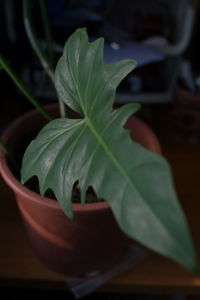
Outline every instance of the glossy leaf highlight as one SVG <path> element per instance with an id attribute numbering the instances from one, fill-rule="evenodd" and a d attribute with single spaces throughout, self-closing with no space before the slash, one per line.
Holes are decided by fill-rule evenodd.
<path id="1" fill-rule="evenodd" d="M 25 153 L 22 168 L 22 182 L 26 182 L 31 177 L 36 175 L 39 181 L 42 196 L 48 188 L 53 190 L 62 208 L 68 217 L 73 218 L 71 207 L 71 194 L 74 183 L 78 180 L 81 190 L 81 200 L 84 204 L 87 188 L 92 186 L 98 197 L 102 198 L 109 202 L 114 215 L 121 230 L 131 237 L 150 248 L 175 260 L 190 270 L 196 270 L 196 260 L 190 236 L 184 215 L 177 199 L 173 184 L 169 166 L 164 158 L 144 148 L 130 138 L 129 131 L 124 129 L 123 126 L 128 117 L 138 109 L 138 105 L 133 103 L 125 105 L 114 112 L 112 108 L 117 86 L 121 81 L 135 67 L 135 61 L 127 60 L 108 65 L 103 62 L 103 40 L 99 39 L 94 42 L 89 42 L 85 29 L 78 29 L 69 39 L 66 44 L 61 58 L 58 63 L 55 76 L 56 88 L 60 99 L 83 117 L 79 119 L 73 119 L 63 118 L 52 121 L 44 127 L 36 138 L 29 146 Z"/>

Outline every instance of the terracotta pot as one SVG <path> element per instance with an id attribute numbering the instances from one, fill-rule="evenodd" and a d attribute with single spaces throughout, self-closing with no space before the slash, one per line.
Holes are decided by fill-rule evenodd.
<path id="1" fill-rule="evenodd" d="M 111 267 L 119 261 L 126 253 L 130 244 L 130 240 L 120 231 L 114 219 L 108 203 L 106 202 L 86 204 L 84 207 L 79 204 L 73 204 L 74 216 L 74 221 L 69 220 L 64 214 L 55 200 L 43 197 L 23 186 L 15 177 L 9 167 L 2 151 L 0 151 L 0 170 L 3 177 L 7 183 L 15 193 L 18 205 L 24 220 L 27 231 L 36 253 L 41 260 L 46 266 L 71 278 L 82 278 L 88 276 L 97 272 L 101 272 Z M 35 136 L 38 131 L 45 123 L 43 117 L 33 110 L 13 122 L 3 135 L 4 140 L 15 155 L 23 151 L 29 141 Z M 134 139 L 140 142 L 146 147 L 156 152 L 160 153 L 160 146 L 153 132 L 141 121 L 136 118 L 130 118 L 125 127 L 131 128 Z M 54 105 L 49 107 L 50 113 L 58 114 L 57 108 Z"/>

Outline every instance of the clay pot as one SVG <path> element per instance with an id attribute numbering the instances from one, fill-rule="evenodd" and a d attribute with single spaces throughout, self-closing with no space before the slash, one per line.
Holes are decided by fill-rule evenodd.
<path id="1" fill-rule="evenodd" d="M 104 202 L 86 204 L 84 207 L 79 204 L 73 204 L 74 216 L 74 220 L 70 220 L 65 216 L 56 200 L 44 197 L 30 190 L 19 182 L 13 174 L 8 165 L 4 154 L 0 150 L 0 171 L 4 179 L 14 192 L 29 236 L 36 253 L 42 262 L 48 267 L 53 270 L 63 274 L 69 278 L 84 278 L 97 273 L 102 272 L 116 264 L 127 252 L 130 245 L 130 241 L 119 229 L 115 221 L 108 203 Z M 21 152 L 45 123 L 43 117 L 34 110 L 27 113 L 13 122 L 2 137 L 16 157 Z M 156 152 L 160 152 L 160 146 L 154 134 L 143 122 L 136 118 L 130 118 L 125 127 L 134 129 L 131 134 L 134 135 L 134 139 L 140 142 L 146 147 Z M 49 107 L 50 114 L 58 115 L 58 107 L 54 105 Z"/>

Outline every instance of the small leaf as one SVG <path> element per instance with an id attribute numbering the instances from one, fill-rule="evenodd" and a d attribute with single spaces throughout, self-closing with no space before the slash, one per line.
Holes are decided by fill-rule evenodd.
<path id="1" fill-rule="evenodd" d="M 37 137 L 29 146 L 24 155 L 22 169 L 22 182 L 26 181 L 31 177 L 37 174 L 40 184 L 40 189 L 42 196 L 48 188 L 53 190 L 62 208 L 71 219 L 73 215 L 71 208 L 71 194 L 74 183 L 78 180 L 81 190 L 81 199 L 84 204 L 86 192 L 89 186 L 93 187 L 98 197 L 104 199 L 109 202 L 115 217 L 121 230 L 131 237 L 150 248 L 175 260 L 190 270 L 196 269 L 196 260 L 190 236 L 184 215 L 178 202 L 171 178 L 170 168 L 164 158 L 144 148 L 137 143 L 131 141 L 129 133 L 123 126 L 128 117 L 138 109 L 138 105 L 133 103 L 125 105 L 119 109 L 114 111 L 112 109 L 116 89 L 121 80 L 134 68 L 135 62 L 131 60 L 122 61 L 114 64 L 106 65 L 103 61 L 103 43 L 102 39 L 89 43 L 85 29 L 78 29 L 69 39 L 65 46 L 63 54 L 57 66 L 55 77 L 57 89 L 60 99 L 77 112 L 84 118 L 75 120 L 63 118 L 52 121 L 43 128 Z"/>

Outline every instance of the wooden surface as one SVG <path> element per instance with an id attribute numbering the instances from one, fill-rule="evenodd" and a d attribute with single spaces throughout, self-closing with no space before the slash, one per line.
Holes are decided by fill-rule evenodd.
<path id="1" fill-rule="evenodd" d="M 0 179 L 0 198 L 1 202 L 0 217 L 0 286 L 35 288 L 64 289 L 67 287 L 63 277 L 55 273 L 48 270 L 42 266 L 33 253 L 25 232 L 14 198 L 11 192 L 4 183 Z M 135 293 L 193 293 L 200 294 L 200 275 L 193 275 L 171 261 L 155 254 L 151 253 L 138 266 L 114 278 L 108 282 L 100 289 L 101 291 Z M 188 218 L 189 224 L 198 254 L 200 257 L 200 146 L 169 146 L 164 148 L 164 154 L 170 162 L 172 167 L 175 182 L 179 197 Z"/>

